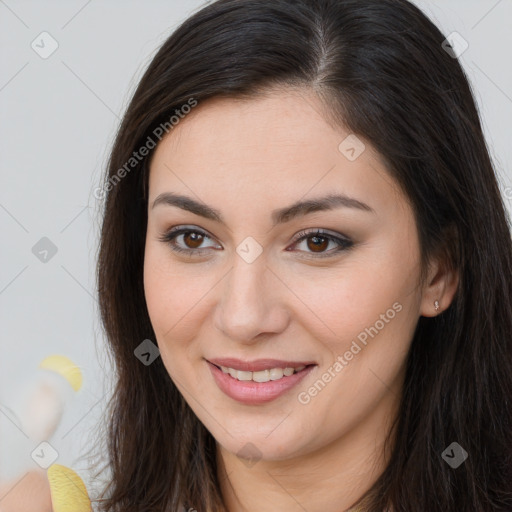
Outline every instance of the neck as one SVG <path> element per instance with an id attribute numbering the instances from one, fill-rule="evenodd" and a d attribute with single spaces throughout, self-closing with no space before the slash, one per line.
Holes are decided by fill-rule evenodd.
<path id="1" fill-rule="evenodd" d="M 254 512 L 264 510 L 285 510 L 291 512 L 338 512 L 347 510 L 373 485 L 384 470 L 389 460 L 389 452 L 384 451 L 384 444 L 398 409 L 398 396 L 390 391 L 381 401 L 371 414 L 355 424 L 348 432 L 317 450 L 284 460 L 261 460 L 250 466 L 236 456 L 217 444 L 218 471 L 221 489 L 227 512 Z"/>

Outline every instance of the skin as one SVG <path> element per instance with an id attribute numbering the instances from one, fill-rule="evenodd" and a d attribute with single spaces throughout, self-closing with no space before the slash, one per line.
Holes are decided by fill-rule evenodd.
<path id="1" fill-rule="evenodd" d="M 344 511 L 374 483 L 388 460 L 382 445 L 396 411 L 403 383 L 405 359 L 419 316 L 435 316 L 434 300 L 438 299 L 441 312 L 450 305 L 459 279 L 439 261 L 432 260 L 427 283 L 419 283 L 419 242 L 411 205 L 386 170 L 382 160 L 365 139 L 365 151 L 353 162 L 337 149 L 350 132 L 328 122 L 323 105 L 312 90 L 283 89 L 248 100 L 214 98 L 201 103 L 160 142 L 150 163 L 148 218 L 144 268 L 144 283 L 148 310 L 165 368 L 195 413 L 217 441 L 222 492 L 229 511 Z M 205 358 L 234 357 L 244 360 L 267 358 L 314 362 L 318 365 L 297 386 L 275 400 L 261 405 L 244 405 L 225 395 L 216 385 Z M 270 212 L 298 201 L 340 192 L 370 205 L 374 213 L 346 207 L 311 213 L 272 228 Z M 306 405 L 298 400 L 299 393 L 306 391 L 348 350 L 359 334 L 378 320 L 396 302 L 402 308 Z M 152 206 L 156 197 L 163 192 L 181 193 L 221 211 L 227 226 L 170 205 Z M 170 243 L 158 239 L 172 227 L 185 225 L 208 233 L 201 243 L 182 234 L 173 241 L 181 248 L 206 251 L 195 257 L 172 252 Z M 295 243 L 298 232 L 319 228 L 354 241 L 353 248 L 335 253 L 336 242 L 314 243 L 312 236 Z M 262 246 L 264 252 L 249 264 L 235 250 L 250 235 Z M 237 455 L 249 442 L 256 447 L 252 462 Z"/>
<path id="2" fill-rule="evenodd" d="M 24 475 L 16 479 L 6 482 L 0 482 L 0 512 L 52 512 L 52 507 L 50 491 L 50 486 L 46 475 L 46 471 L 38 470 L 31 470 Z"/>

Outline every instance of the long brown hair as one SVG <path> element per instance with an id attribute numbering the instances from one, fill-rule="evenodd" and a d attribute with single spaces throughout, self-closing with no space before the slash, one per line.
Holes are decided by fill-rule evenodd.
<path id="1" fill-rule="evenodd" d="M 256 92 L 275 86 L 311 87 L 321 98 L 334 121 L 367 139 L 382 155 L 393 178 L 403 188 L 413 207 L 419 234 L 423 271 L 434 252 L 444 251 L 447 263 L 459 271 L 459 287 L 450 308 L 432 319 L 420 316 L 408 356 L 404 393 L 393 431 L 394 447 L 389 465 L 369 492 L 365 510 L 381 512 L 391 505 L 394 512 L 441 511 L 512 511 L 512 247 L 510 227 L 472 93 L 461 64 L 441 46 L 446 37 L 417 7 L 405 0 L 219 0 L 200 9 L 178 27 L 162 45 L 145 72 L 124 115 L 112 149 L 104 182 L 104 206 L 97 274 L 101 318 L 115 365 L 115 391 L 108 405 L 107 462 L 112 476 L 97 506 L 106 512 L 178 510 L 179 503 L 202 512 L 225 511 L 218 481 L 215 441 L 184 401 L 159 358 L 146 367 L 133 353 L 144 339 L 155 340 L 144 297 L 143 269 L 147 216 L 148 163 L 153 151 L 143 158 L 131 161 L 134 152 L 148 143 L 162 125 L 171 130 L 169 119 L 184 105 L 217 96 L 251 98 Z M 467 460 L 455 470 L 442 460 L 441 452 L 455 440 L 468 454 Z"/>

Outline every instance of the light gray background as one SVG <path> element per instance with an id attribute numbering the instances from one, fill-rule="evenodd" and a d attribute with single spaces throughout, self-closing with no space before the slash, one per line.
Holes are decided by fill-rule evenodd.
<path id="1" fill-rule="evenodd" d="M 60 455 L 56 462 L 73 467 L 92 486 L 81 455 L 89 445 L 88 435 L 101 418 L 110 379 L 109 364 L 105 356 L 94 288 L 100 202 L 94 197 L 118 123 L 137 82 L 154 53 L 178 23 L 204 3 L 196 0 L 136 1 L 44 1 L 0 0 L 0 120 L 1 161 L 0 220 L 2 239 L 0 274 L 0 308 L 1 316 L 0 403 L 17 410 L 16 391 L 36 374 L 39 361 L 51 354 L 67 355 L 83 369 L 84 386 L 75 396 L 51 442 Z M 512 208 L 512 70 L 510 54 L 512 47 L 512 1 L 441 0 L 416 2 L 447 35 L 456 30 L 469 42 L 469 48 L 460 58 L 475 91 L 487 136 L 509 212 Z M 0 478 L 35 466 L 29 453 L 33 448 L 0 410 Z M 43 30 L 49 32 L 60 46 L 48 59 L 42 59 L 30 46 Z M 33 255 L 31 248 L 46 235 L 59 251 L 45 264 Z"/>

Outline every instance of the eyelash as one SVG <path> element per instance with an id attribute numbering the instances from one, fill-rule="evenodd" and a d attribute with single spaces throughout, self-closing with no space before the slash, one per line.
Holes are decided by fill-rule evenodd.
<path id="1" fill-rule="evenodd" d="M 327 253 L 308 253 L 314 255 L 313 258 L 325 258 L 330 257 L 342 251 L 350 249 L 354 245 L 353 241 L 345 237 L 339 237 L 320 229 L 309 231 L 305 230 L 298 233 L 292 245 L 295 245 L 310 237 L 316 237 L 325 238 L 339 244 L 338 248 Z M 184 249 L 175 245 L 174 241 L 179 235 L 189 233 L 196 233 L 208 238 L 212 239 L 208 234 L 200 229 L 185 227 L 173 228 L 158 238 L 158 240 L 167 244 L 175 253 L 183 253 L 191 257 L 197 257 L 208 251 L 208 249 Z"/>

